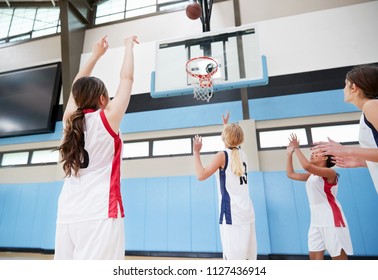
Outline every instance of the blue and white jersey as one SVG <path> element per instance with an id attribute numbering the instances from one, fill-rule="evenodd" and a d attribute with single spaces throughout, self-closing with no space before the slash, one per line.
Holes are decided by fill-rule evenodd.
<path id="1" fill-rule="evenodd" d="M 225 155 L 225 164 L 224 169 L 219 169 L 217 176 L 218 195 L 219 203 L 219 224 L 227 223 L 226 224 L 239 225 L 252 224 L 255 220 L 254 209 L 250 197 L 247 179 L 247 159 L 245 153 L 239 149 L 241 159 L 246 172 L 240 177 L 234 174 L 230 165 L 231 151 L 229 148 L 224 151 Z"/>
<path id="2" fill-rule="evenodd" d="M 378 133 L 374 126 L 369 122 L 364 114 L 362 114 L 360 119 L 359 142 L 361 147 L 364 148 L 378 148 Z M 378 192 L 378 163 L 374 162 L 366 161 L 367 166 L 368 168 L 375 187 L 377 192 Z"/>

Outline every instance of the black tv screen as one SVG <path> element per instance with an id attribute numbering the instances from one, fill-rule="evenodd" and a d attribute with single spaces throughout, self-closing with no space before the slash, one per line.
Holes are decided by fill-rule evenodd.
<path id="1" fill-rule="evenodd" d="M 56 120 L 62 81 L 61 74 L 61 62 L 54 63 L 0 73 L 0 137 L 19 136 L 43 133 L 54 132 Z"/>

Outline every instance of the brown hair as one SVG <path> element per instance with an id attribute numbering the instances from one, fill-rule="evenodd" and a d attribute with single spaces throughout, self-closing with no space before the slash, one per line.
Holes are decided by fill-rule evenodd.
<path id="1" fill-rule="evenodd" d="M 367 98 L 372 99 L 378 99 L 378 66 L 374 65 L 363 65 L 355 67 L 346 74 L 346 79 L 355 84 L 362 90 Z"/>
<path id="2" fill-rule="evenodd" d="M 222 139 L 227 147 L 231 149 L 231 158 L 230 162 L 231 168 L 234 174 L 241 177 L 244 172 L 243 168 L 243 164 L 240 157 L 240 153 L 238 148 L 240 145 L 244 140 L 244 134 L 242 128 L 237 124 L 232 123 L 230 124 L 225 125 L 222 134 Z"/>
<path id="3" fill-rule="evenodd" d="M 77 176 L 80 168 L 85 167 L 84 165 L 88 163 L 88 155 L 84 148 L 85 141 L 84 137 L 85 125 L 85 119 L 83 109 L 92 109 L 96 110 L 99 109 L 99 99 L 101 95 L 108 97 L 108 94 L 105 86 L 100 79 L 93 77 L 82 77 L 75 81 L 72 87 L 72 95 L 78 108 L 67 120 L 65 125 L 63 142 L 58 148 L 62 156 L 61 162 L 63 162 L 63 169 L 67 177 L 73 175 Z"/>

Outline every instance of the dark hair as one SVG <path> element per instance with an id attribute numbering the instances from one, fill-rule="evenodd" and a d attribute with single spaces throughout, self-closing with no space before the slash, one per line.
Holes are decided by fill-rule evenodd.
<path id="1" fill-rule="evenodd" d="M 72 87 L 72 95 L 76 103 L 79 108 L 68 118 L 65 125 L 63 142 L 58 148 L 62 156 L 63 169 L 67 177 L 78 174 L 79 169 L 88 161 L 88 155 L 84 148 L 85 141 L 84 137 L 85 125 L 85 119 L 83 109 L 92 109 L 96 110 L 99 109 L 99 99 L 101 95 L 107 97 L 108 95 L 106 88 L 102 81 L 100 79 L 93 77 L 82 77 L 75 81 Z"/>
<path id="2" fill-rule="evenodd" d="M 346 79 L 355 84 L 363 91 L 367 98 L 372 99 L 378 99 L 378 66 L 374 65 L 363 65 L 355 67 L 346 74 Z"/>
<path id="3" fill-rule="evenodd" d="M 327 158 L 326 163 L 326 167 L 330 168 L 334 166 L 336 165 L 334 164 L 336 163 L 332 162 L 332 157 L 334 156 L 330 155 L 325 155 Z"/>

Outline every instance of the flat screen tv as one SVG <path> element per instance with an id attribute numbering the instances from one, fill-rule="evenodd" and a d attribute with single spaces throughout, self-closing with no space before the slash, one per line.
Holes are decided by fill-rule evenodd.
<path id="1" fill-rule="evenodd" d="M 54 132 L 61 89 L 62 82 L 61 73 L 61 62 L 54 63 L 0 73 L 0 138 L 14 136 L 19 136 L 43 133 Z"/>

